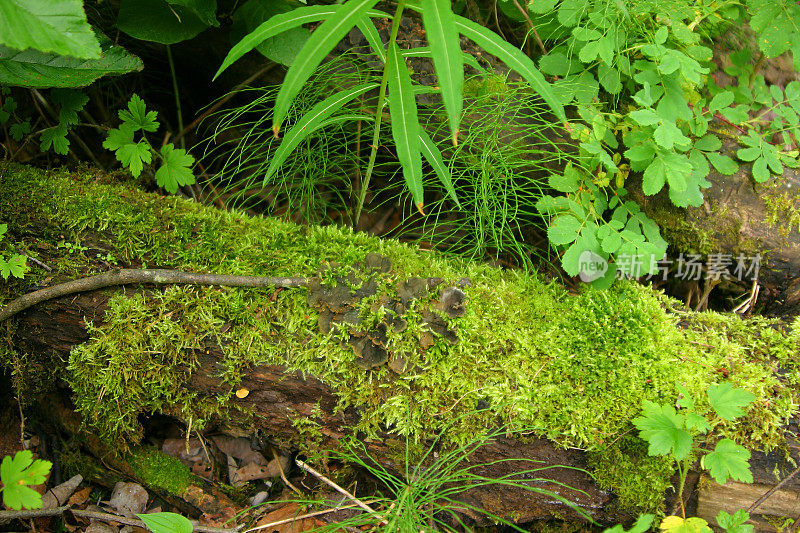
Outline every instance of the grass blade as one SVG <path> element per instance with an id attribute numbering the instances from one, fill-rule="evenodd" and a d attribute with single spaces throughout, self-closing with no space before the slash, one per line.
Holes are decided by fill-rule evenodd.
<path id="1" fill-rule="evenodd" d="M 464 76 L 463 57 L 457 32 L 452 31 L 454 14 L 451 9 L 451 0 L 431 0 L 424 4 L 422 15 L 424 25 L 443 101 L 447 114 L 452 136 L 453 145 L 457 145 L 458 130 L 463 104 L 462 100 Z"/>
<path id="2" fill-rule="evenodd" d="M 558 118 L 562 121 L 567 121 L 563 106 L 550 85 L 535 65 L 532 60 L 519 50 L 493 32 L 474 22 L 461 16 L 453 15 L 454 24 L 458 32 L 470 39 L 488 52 L 505 62 L 507 66 L 519 72 L 522 76 L 538 93 L 545 101 Z"/>
<path id="3" fill-rule="evenodd" d="M 424 129 L 420 128 L 419 136 L 422 153 L 437 175 L 444 186 L 447 192 L 454 201 L 460 210 L 462 207 L 458 199 L 454 188 L 449 170 L 443 161 L 441 153 Z"/>
<path id="4" fill-rule="evenodd" d="M 300 7 L 288 12 L 275 15 L 260 25 L 231 48 L 213 79 L 215 79 L 234 62 L 259 45 L 265 40 L 295 27 L 325 19 L 333 15 L 338 11 L 340 6 L 332 5 L 330 6 L 312 6 Z M 369 10 L 366 15 L 372 17 L 386 17 L 384 12 Z"/>
<path id="5" fill-rule="evenodd" d="M 326 56 L 366 12 L 374 6 L 378 0 L 350 0 L 339 6 L 311 35 L 306 43 L 297 55 L 286 75 L 276 99 L 273 121 L 273 132 L 277 135 L 281 123 L 285 117 L 292 102 L 312 73 Z"/>
<path id="6" fill-rule="evenodd" d="M 377 87 L 378 83 L 368 83 L 338 92 L 312 107 L 287 133 L 272 158 L 264 178 L 264 183 L 268 180 L 303 139 L 315 130 L 335 112 L 348 102 L 357 96 Z"/>
<path id="7" fill-rule="evenodd" d="M 386 50 L 376 28 L 370 19 L 366 16 L 359 19 L 356 23 L 358 28 L 364 36 L 371 47 L 381 62 L 386 63 Z"/>
<path id="8" fill-rule="evenodd" d="M 403 168 L 404 178 L 417 208 L 423 215 L 424 204 L 422 178 L 422 168 L 420 146 L 420 129 L 411 78 L 406 64 L 396 43 L 392 43 L 389 49 L 386 67 L 389 74 L 389 100 L 392 134 L 396 146 L 398 158 Z"/>

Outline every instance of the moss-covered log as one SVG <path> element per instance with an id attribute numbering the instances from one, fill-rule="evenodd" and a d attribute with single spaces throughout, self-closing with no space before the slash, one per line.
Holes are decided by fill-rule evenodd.
<path id="1" fill-rule="evenodd" d="M 719 426 L 718 433 L 756 448 L 780 445 L 782 425 L 798 408 L 794 385 L 798 338 L 775 329 L 767 321 L 685 312 L 674 300 L 628 281 L 608 291 L 587 290 L 578 296 L 526 273 L 505 271 L 334 228 L 304 227 L 273 219 L 251 218 L 239 212 L 222 212 L 177 199 L 145 194 L 110 177 L 39 172 L 19 166 L 4 169 L 0 205 L 13 244 L 54 269 L 50 272 L 34 269 L 24 280 L 6 283 L 1 294 L 4 303 L 37 288 L 115 268 L 166 268 L 203 273 L 292 277 L 307 279 L 307 287 L 289 289 L 176 286 L 120 287 L 42 303 L 4 322 L 0 360 L 15 369 L 18 391 L 31 403 L 42 388 L 67 385 L 88 429 L 117 446 L 140 437 L 138 414 L 157 412 L 180 418 L 195 430 L 222 422 L 246 431 L 265 430 L 281 445 L 311 452 L 362 440 L 375 458 L 402 472 L 407 447 L 413 459 L 437 436 L 441 447 L 467 442 L 491 428 L 502 427 L 508 435 L 481 450 L 474 459 L 485 462 L 512 457 L 543 463 L 496 462 L 481 472 L 492 477 L 543 464 L 585 468 L 593 474 L 563 467 L 535 474 L 553 481 L 533 486 L 551 488 L 603 522 L 629 519 L 639 510 L 662 507 L 672 471 L 668 461 L 647 456 L 646 445 L 630 430 L 644 400 L 674 403 L 679 383 L 700 399 L 709 385 L 726 379 L 756 395 L 745 422 Z M 488 510 L 523 521 L 550 516 L 576 517 L 577 513 L 552 497 L 486 486 L 463 497 Z"/>

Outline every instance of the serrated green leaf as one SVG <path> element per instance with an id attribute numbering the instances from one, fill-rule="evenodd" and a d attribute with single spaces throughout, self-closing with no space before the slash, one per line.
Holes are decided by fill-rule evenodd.
<path id="1" fill-rule="evenodd" d="M 68 132 L 66 125 L 59 123 L 58 125 L 44 130 L 40 136 L 40 148 L 42 152 L 47 152 L 51 147 L 56 154 L 67 155 L 69 148 L 69 141 L 66 136 Z"/>
<path id="2" fill-rule="evenodd" d="M 769 179 L 771 175 L 768 169 L 767 162 L 766 158 L 762 156 L 755 160 L 752 166 L 752 177 L 756 183 L 761 183 L 765 182 Z"/>
<path id="3" fill-rule="evenodd" d="M 60 105 L 59 116 L 59 123 L 69 126 L 79 123 L 78 114 L 89 100 L 89 96 L 80 91 L 72 89 L 53 89 L 50 93 L 51 100 L 56 104 Z"/>
<path id="4" fill-rule="evenodd" d="M 446 111 L 454 145 L 456 143 L 459 124 L 463 104 L 462 99 L 464 75 L 463 57 L 457 32 L 452 31 L 454 13 L 451 9 L 451 0 L 430 0 L 423 5 L 422 17 L 427 39 L 432 53 L 432 57 L 443 103 Z"/>
<path id="5" fill-rule="evenodd" d="M 619 93 L 622 89 L 622 85 L 620 79 L 620 74 L 617 69 L 602 62 L 598 67 L 598 78 L 599 82 L 608 93 L 615 95 Z"/>
<path id="6" fill-rule="evenodd" d="M 659 44 L 663 44 L 666 42 L 668 35 L 668 26 L 661 26 L 656 32 L 654 38 L 655 43 Z"/>
<path id="7" fill-rule="evenodd" d="M 601 244 L 603 251 L 610 254 L 616 253 L 622 244 L 622 238 L 620 234 L 615 231 L 611 231 L 606 237 L 602 239 Z"/>
<path id="8" fill-rule="evenodd" d="M 0 46 L 0 84 L 33 88 L 74 87 L 83 87 L 106 75 L 115 76 L 142 69 L 143 65 L 140 59 L 119 46 L 112 46 L 109 40 L 105 38 L 102 41 L 102 56 L 98 59 L 88 60 L 42 52 L 31 49 L 20 52 L 4 46 Z"/>
<path id="9" fill-rule="evenodd" d="M 136 143 L 132 143 L 125 144 L 115 151 L 116 158 L 123 164 L 123 166 L 129 169 L 134 177 L 138 177 L 141 173 L 145 164 L 149 164 L 152 160 L 152 153 L 149 145 L 143 141 Z"/>
<path id="10" fill-rule="evenodd" d="M 137 94 L 133 94 L 128 104 L 128 110 L 122 110 L 118 111 L 119 118 L 124 122 L 128 124 L 136 131 L 140 129 L 146 131 L 153 132 L 157 130 L 159 126 L 157 119 L 157 111 L 146 111 L 146 104 Z"/>
<path id="11" fill-rule="evenodd" d="M 128 144 L 133 143 L 134 133 L 133 125 L 122 123 L 119 128 L 109 130 L 106 140 L 104 140 L 103 145 L 104 148 L 115 151 Z"/>
<path id="12" fill-rule="evenodd" d="M 721 418 L 731 421 L 745 414 L 743 408 L 750 404 L 756 398 L 753 394 L 743 389 L 736 388 L 729 382 L 724 382 L 718 385 L 712 383 L 707 392 L 710 404 L 714 410 Z"/>
<path id="13" fill-rule="evenodd" d="M 540 14 L 549 13 L 554 10 L 559 0 L 528 0 L 527 5 L 528 9 L 533 13 Z"/>
<path id="14" fill-rule="evenodd" d="M 692 442 L 692 436 L 683 430 L 685 418 L 676 413 L 673 407 L 666 405 L 659 405 L 649 401 L 645 401 L 642 416 L 636 418 L 632 421 L 635 427 L 640 430 L 640 437 L 649 443 L 648 454 L 652 456 L 657 455 L 667 455 L 672 454 L 677 460 L 681 460 L 687 456 L 691 448 Z"/>
<path id="15" fill-rule="evenodd" d="M 706 433 L 712 429 L 711 424 L 702 416 L 694 412 L 686 413 L 686 429 L 690 430 L 695 429 L 701 433 Z"/>
<path id="16" fill-rule="evenodd" d="M 404 179 L 418 210 L 422 212 L 424 204 L 422 178 L 421 153 L 419 143 L 419 135 L 420 127 L 417 114 L 416 101 L 413 94 L 412 84 L 408 68 L 397 44 L 393 43 L 388 51 L 386 67 L 389 73 L 389 96 L 392 136 L 396 146 L 398 159 L 402 166 Z"/>
<path id="17" fill-rule="evenodd" d="M 40 508 L 42 504 L 40 494 L 25 485 L 36 485 L 44 483 L 51 467 L 51 463 L 43 460 L 33 460 L 30 450 L 24 450 L 16 453 L 14 457 L 6 456 L 0 464 L 0 479 L 3 484 L 3 500 L 6 506 L 15 510 Z"/>
<path id="18" fill-rule="evenodd" d="M 186 518 L 176 513 L 164 512 L 155 513 L 137 514 L 135 515 L 143 521 L 150 531 L 154 533 L 192 533 L 193 529 L 192 523 Z"/>
<path id="19" fill-rule="evenodd" d="M 737 150 L 737 156 L 740 160 L 745 161 L 753 161 L 762 156 L 762 150 L 758 147 L 750 147 Z"/>
<path id="20" fill-rule="evenodd" d="M 88 23 L 81 0 L 7 0 L 0 3 L 0 44 L 19 50 L 34 49 L 41 52 L 83 59 L 98 59 L 101 55 L 100 47 L 94 32 Z"/>
<path id="21" fill-rule="evenodd" d="M 577 180 L 573 175 L 564 175 L 559 175 L 553 174 L 548 177 L 548 185 L 559 192 L 570 193 L 575 192 L 580 188 Z"/>
<path id="22" fill-rule="evenodd" d="M 31 132 L 31 128 L 29 120 L 24 121 L 19 123 L 15 123 L 10 126 L 9 132 L 12 137 L 16 142 L 20 142 L 24 136 Z"/>
<path id="23" fill-rule="evenodd" d="M 263 178 L 265 185 L 296 147 L 309 135 L 318 129 L 323 121 L 342 108 L 346 103 L 372 89 L 378 87 L 377 82 L 359 85 L 339 92 L 316 104 L 287 131 L 282 140 L 280 145 L 271 158 L 269 166 Z"/>
<path id="24" fill-rule="evenodd" d="M 557 17 L 558 21 L 565 27 L 571 27 L 576 25 L 581 20 L 588 10 L 589 4 L 589 0 L 563 0 L 558 10 Z"/>
<path id="25" fill-rule="evenodd" d="M 554 92 L 552 87 L 538 70 L 532 60 L 526 55 L 496 34 L 478 24 L 460 16 L 454 15 L 454 24 L 459 33 L 470 39 L 489 53 L 504 61 L 506 65 L 516 71 L 526 80 L 548 105 L 559 120 L 566 123 L 567 119 L 562 104 Z"/>
<path id="26" fill-rule="evenodd" d="M 732 516 L 721 509 L 716 518 L 717 524 L 727 532 L 725 533 L 752 533 L 754 530 L 754 526 L 750 524 L 746 524 L 750 517 L 749 513 L 743 509 L 737 509 Z"/>
<path id="27" fill-rule="evenodd" d="M 629 117 L 639 124 L 643 126 L 655 125 L 661 122 L 661 118 L 653 109 L 647 108 L 633 111 L 629 113 Z"/>
<path id="28" fill-rule="evenodd" d="M 708 134 L 696 140 L 694 144 L 694 148 L 698 150 L 710 152 L 715 152 L 720 149 L 722 144 L 720 139 L 716 135 Z"/>
<path id="29" fill-rule="evenodd" d="M 423 155 L 434 170 L 446 191 L 459 209 L 462 208 L 455 191 L 449 170 L 443 160 L 441 153 L 436 145 L 430 138 L 424 128 L 419 128 L 420 148 Z"/>
<path id="30" fill-rule="evenodd" d="M 746 483 L 752 483 L 753 479 L 749 464 L 750 454 L 748 450 L 731 440 L 726 438 L 717 443 L 714 451 L 709 453 L 703 457 L 702 462 L 703 467 L 708 469 L 710 474 L 718 484 L 724 484 L 728 479 L 732 479 Z"/>
<path id="31" fill-rule="evenodd" d="M 690 142 L 690 140 L 682 134 L 681 130 L 672 122 L 663 122 L 654 130 L 654 139 L 658 145 L 668 150 L 670 150 L 677 145 L 684 145 Z"/>
<path id="32" fill-rule="evenodd" d="M 571 243 L 576 240 L 582 227 L 582 223 L 578 219 L 571 215 L 562 215 L 552 219 L 547 231 L 549 242 L 553 245 L 565 245 Z"/>
<path id="33" fill-rule="evenodd" d="M 13 276 L 22 279 L 29 268 L 27 264 L 25 256 L 18 254 L 13 254 L 7 262 L 1 255 L 0 258 L 0 275 L 2 275 L 3 279 L 8 279 L 9 276 Z"/>
<path id="34" fill-rule="evenodd" d="M 175 193 L 179 186 L 189 185 L 195 182 L 195 179 L 191 169 L 195 162 L 194 157 L 189 154 L 183 149 L 175 149 L 173 144 L 170 143 L 163 146 L 160 152 L 162 159 L 162 164 L 156 172 L 155 177 L 157 184 L 166 190 L 171 193 Z"/>
<path id="35" fill-rule="evenodd" d="M 664 163 L 661 158 L 655 158 L 647 167 L 643 174 L 643 190 L 644 194 L 650 196 L 658 193 L 663 187 L 666 182 L 666 172 Z"/>

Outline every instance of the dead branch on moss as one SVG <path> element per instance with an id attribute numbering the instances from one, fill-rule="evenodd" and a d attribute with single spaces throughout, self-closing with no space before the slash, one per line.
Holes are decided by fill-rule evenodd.
<path id="1" fill-rule="evenodd" d="M 307 279 L 299 277 L 279 277 L 205 274 L 163 269 L 119 269 L 96 275 L 62 283 L 26 294 L 10 302 L 0 313 L 0 322 L 38 303 L 67 295 L 113 286 L 129 284 L 177 284 L 214 285 L 248 287 L 269 287 L 290 288 L 301 287 L 307 285 Z"/>

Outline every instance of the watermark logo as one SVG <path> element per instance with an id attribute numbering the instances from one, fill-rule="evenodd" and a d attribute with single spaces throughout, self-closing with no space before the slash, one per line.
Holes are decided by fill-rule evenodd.
<path id="1" fill-rule="evenodd" d="M 579 276 L 582 281 L 586 283 L 589 283 L 601 278 L 605 275 L 609 267 L 608 262 L 601 256 L 590 250 L 586 250 L 579 255 Z"/>

